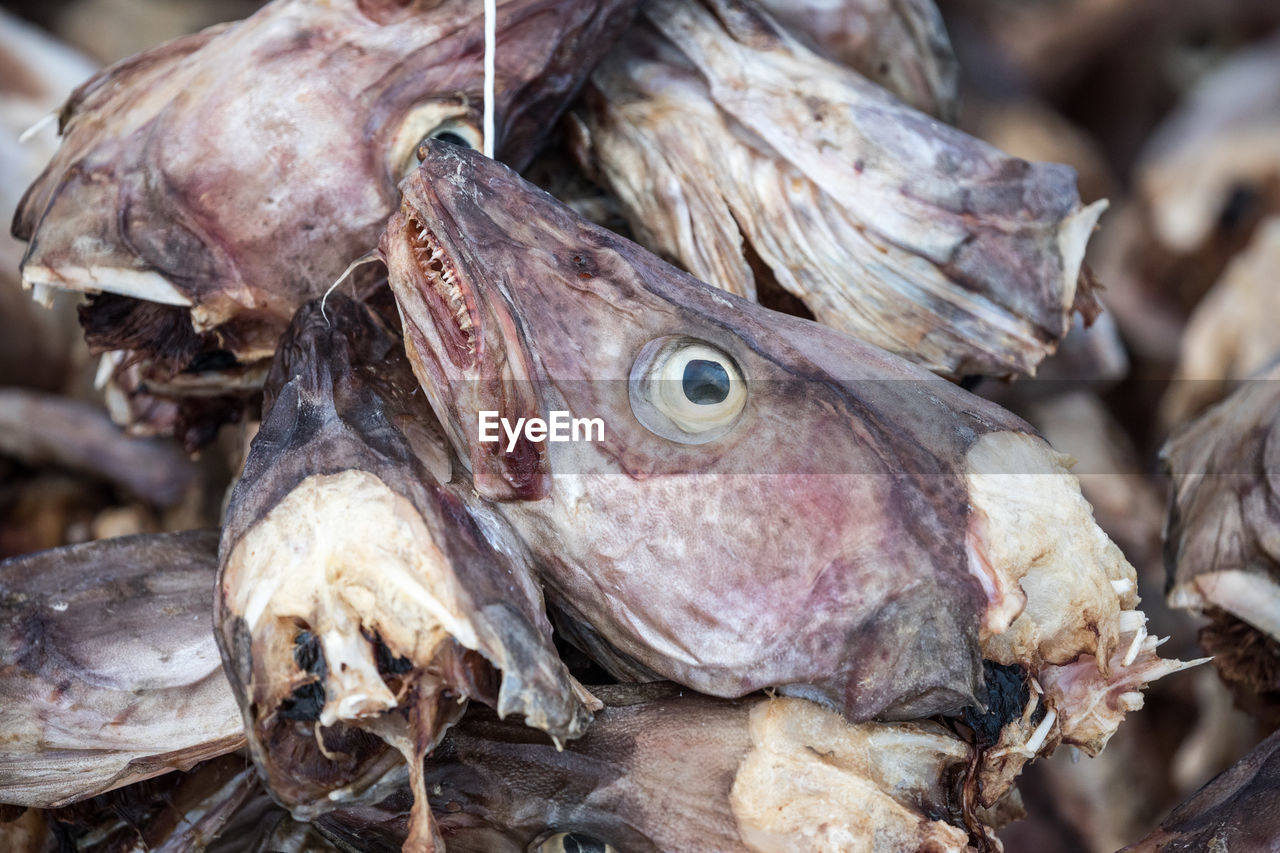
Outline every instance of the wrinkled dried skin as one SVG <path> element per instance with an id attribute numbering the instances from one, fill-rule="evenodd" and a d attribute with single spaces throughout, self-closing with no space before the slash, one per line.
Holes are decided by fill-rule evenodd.
<path id="1" fill-rule="evenodd" d="M 1226 851 L 1250 853 L 1274 850 L 1280 831 L 1280 734 L 1273 734 L 1232 767 L 1217 777 L 1177 808 L 1147 837 L 1125 849 L 1121 853 L 1191 853 L 1195 851 Z"/>
<path id="2" fill-rule="evenodd" d="M 0 725 L 6 736 L 0 755 L 0 802 L 49 808 L 77 801 L 239 748 L 245 742 L 234 698 L 224 678 L 209 623 L 218 538 L 210 531 L 114 539 L 57 549 L 0 563 Z"/>
<path id="3" fill-rule="evenodd" d="M 1280 684 L 1280 560 L 1280 489 L 1277 482 L 1280 417 L 1280 370 L 1274 367 L 1240 386 L 1231 396 L 1176 433 L 1162 451 L 1162 460 L 1174 481 L 1166 530 L 1165 553 L 1170 572 L 1168 604 L 1211 615 L 1215 624 L 1200 637 L 1207 652 L 1223 655 L 1215 661 L 1225 678 L 1246 693 L 1275 693 Z M 1256 659 L 1251 667 L 1240 667 L 1236 654 L 1247 647 Z"/>
<path id="4" fill-rule="evenodd" d="M 81 315 L 94 351 L 129 350 L 131 360 L 146 360 L 150 383 L 172 380 L 185 370 L 211 374 L 269 359 L 296 308 L 328 288 L 353 260 L 371 248 L 397 200 L 396 183 L 412 163 L 418 140 L 436 133 L 479 146 L 482 87 L 482 7 L 468 0 L 407 4 L 380 0 L 277 0 L 248 19 L 170 42 L 107 69 L 76 91 L 62 113 L 63 143 L 54 160 L 22 199 L 13 233 L 29 242 L 22 279 L 40 295 L 57 288 L 102 294 Z M 497 5 L 497 151 L 518 166 L 526 163 L 585 74 L 625 24 L 634 0 L 513 0 Z M 174 394 L 200 394 L 200 389 L 175 389 Z"/>
<path id="5" fill-rule="evenodd" d="M 1222 278 L 1196 308 L 1182 339 L 1179 363 L 1172 383 L 1161 406 L 1162 421 L 1168 425 L 1180 424 L 1220 399 L 1234 380 L 1244 379 L 1269 365 L 1280 353 L 1275 331 L 1280 315 L 1280 289 L 1275 287 L 1275 271 L 1280 268 L 1280 217 L 1271 217 L 1260 226 L 1247 249 L 1233 261 Z"/>
<path id="6" fill-rule="evenodd" d="M 663 684 L 593 688 L 607 704 L 585 736 L 559 751 L 536 731 L 472 710 L 445 738 L 427 768 L 428 784 L 439 793 L 436 817 L 451 853 L 556 853 L 593 840 L 622 853 L 705 850 L 726 853 L 812 851 L 854 853 L 969 850 L 967 831 L 946 821 L 959 819 L 951 779 L 963 770 L 970 747 L 936 723 L 866 723 L 849 727 L 838 715 L 802 699 L 770 699 L 730 702 L 677 691 Z M 324 831 L 374 850 L 395 850 L 403 837 L 407 799 L 403 792 L 372 808 L 338 810 L 319 821 Z"/>
<path id="7" fill-rule="evenodd" d="M 285 338 L 267 384 L 268 409 L 232 498 L 223 538 L 217 622 L 227 668 L 241 701 L 252 752 L 275 796 L 301 818 L 315 816 L 356 797 L 380 798 L 378 785 L 393 784 L 404 768 L 397 749 L 415 770 L 470 698 L 480 699 L 561 740 L 580 736 L 590 716 L 583 703 L 591 700 L 569 676 L 552 645 L 540 593 L 516 542 L 505 542 L 501 526 L 473 518 L 463 499 L 438 485 L 448 479 L 448 453 L 405 359 L 401 343 L 365 308 L 336 295 L 303 307 Z M 420 772 L 410 772 L 421 810 L 411 849 L 430 849 L 431 826 Z"/>
<path id="8" fill-rule="evenodd" d="M 96 406 L 52 395 L 15 389 L 0 390 L 0 453 L 20 460 L 29 466 L 54 465 L 104 479 L 155 505 L 172 506 L 181 500 L 194 484 L 196 469 L 192 462 L 171 442 L 128 438 Z"/>
<path id="9" fill-rule="evenodd" d="M 54 111 L 68 93 L 96 70 L 91 62 L 24 21 L 0 11 L 0 95 L 0 211 L 7 215 L 15 209 L 26 187 L 38 176 L 58 147 L 52 126 L 19 143 L 19 136 Z M 0 233 L 0 316 L 6 319 L 5 333 L 0 339 L 0 385 L 21 385 L 54 389 L 62 386 L 77 336 L 72 297 L 60 299 L 52 312 L 39 309 L 21 289 L 18 268 L 24 252 L 23 244 L 6 233 Z"/>
<path id="10" fill-rule="evenodd" d="M 1137 603 L 1133 569 L 1097 526 L 1063 460 L 1014 416 L 894 357 L 820 325 L 774 313 L 702 284 L 636 246 L 584 221 L 501 165 L 433 143 L 420 170 L 405 183 L 405 203 L 382 240 L 415 371 L 481 495 L 502 501 L 496 507 L 538 558 L 540 575 L 571 639 L 621 678 L 662 676 L 711 695 L 738 696 L 767 686 L 830 704 L 853 720 L 952 714 L 986 699 L 981 658 L 1016 667 L 1029 704 L 1033 676 L 1063 685 L 1036 700 L 1053 714 L 1017 705 L 1005 740 L 1008 768 L 1063 741 L 1099 750 L 1145 682 L 1178 666 L 1155 658 Z M 743 377 L 746 401 L 709 442 L 681 433 L 643 381 L 652 357 L 690 339 Z M 604 441 L 572 444 L 521 440 L 511 452 L 478 440 L 477 419 L 481 410 L 499 410 L 507 420 L 559 410 L 604 420 Z M 1009 782 L 994 767 L 983 797 L 992 803 Z"/>
<path id="11" fill-rule="evenodd" d="M 958 68 L 941 15 L 932 0 L 835 0 L 761 0 L 760 5 L 796 34 L 810 39 L 826 56 L 846 64 L 913 107 L 952 123 L 958 106 Z"/>
<path id="12" fill-rule="evenodd" d="M 1104 204 L 1081 208 L 1071 168 L 1016 159 L 906 106 L 855 73 L 811 53 L 747 3 L 726 0 L 686 3 L 664 0 L 645 6 L 645 21 L 594 73 L 579 117 L 578 155 L 617 193 L 640 242 L 710 283 L 751 299 L 769 283 L 757 279 L 752 265 L 768 270 L 777 285 L 800 299 L 815 318 L 942 374 L 1029 374 L 1067 332 L 1075 309 L 1091 318 L 1096 310 L 1089 281 L 1080 276 L 1084 247 Z"/>
<path id="13" fill-rule="evenodd" d="M 1155 236 L 1169 249 L 1185 254 L 1204 246 L 1236 197 L 1244 195 L 1274 211 L 1280 208 L 1280 38 L 1274 38 L 1232 58 L 1201 81 L 1156 132 L 1143 153 L 1138 169 L 1138 186 L 1149 211 Z"/>

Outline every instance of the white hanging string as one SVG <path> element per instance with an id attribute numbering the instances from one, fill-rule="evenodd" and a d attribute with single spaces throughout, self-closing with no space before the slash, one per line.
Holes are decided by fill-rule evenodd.
<path id="1" fill-rule="evenodd" d="M 322 297 L 320 307 L 321 313 L 327 324 L 331 327 L 326 311 L 326 305 L 328 296 L 346 280 L 356 268 L 364 264 L 383 259 L 378 249 L 369 252 L 352 262 L 333 284 L 326 290 Z"/>
<path id="2" fill-rule="evenodd" d="M 484 63 L 483 143 L 483 154 L 491 159 L 494 155 L 495 117 L 494 111 L 495 103 L 496 0 L 484 0 L 484 42 L 485 46 Z"/>

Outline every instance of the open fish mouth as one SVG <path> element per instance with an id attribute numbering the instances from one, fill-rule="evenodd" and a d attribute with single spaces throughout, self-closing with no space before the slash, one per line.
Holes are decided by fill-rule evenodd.
<path id="1" fill-rule="evenodd" d="M 477 335 L 478 319 L 475 293 L 460 270 L 454 255 L 446 249 L 444 241 L 426 225 L 422 217 L 412 213 L 404 216 L 403 243 L 414 262 L 407 267 L 415 273 L 415 280 L 428 308 L 437 320 L 436 327 L 445 336 L 446 350 L 456 366 L 465 367 L 474 363 L 478 346 Z"/>
<path id="2" fill-rule="evenodd" d="M 506 277 L 513 264 L 495 265 L 495 259 L 508 260 L 504 247 L 507 237 L 500 223 L 473 202 L 466 184 L 465 149 L 433 140 L 422 147 L 421 156 L 435 157 L 444 165 L 441 175 L 418 169 L 401 184 L 402 208 L 391 218 L 379 243 L 379 253 L 386 264 L 406 338 L 413 343 L 405 348 L 413 371 L 455 446 L 471 448 L 461 462 L 470 469 L 479 494 L 492 499 L 535 498 L 547 492 L 550 477 L 543 446 L 523 439 L 510 450 L 495 443 L 478 445 L 468 439 L 475 429 L 474 410 L 501 410 L 509 417 L 537 417 L 542 409 L 534 359 L 519 332 L 521 320 L 508 298 Z"/>
<path id="3" fill-rule="evenodd" d="M 222 544 L 217 621 L 224 660 L 243 712 L 251 751 L 275 797 L 300 817 L 313 818 L 342 802 L 378 798 L 406 764 L 417 808 L 411 835 L 422 845 L 435 836 L 422 773 L 423 760 L 473 699 L 493 707 L 502 717 L 513 713 L 559 742 L 582 735 L 595 703 L 571 677 L 555 651 L 541 593 L 526 559 L 512 547 L 495 545 L 511 539 L 496 520 L 485 520 L 464 491 L 449 486 L 451 461 L 396 336 L 371 309 L 337 294 L 323 306 L 318 299 L 298 311 L 267 378 L 267 409 L 229 506 Z"/>

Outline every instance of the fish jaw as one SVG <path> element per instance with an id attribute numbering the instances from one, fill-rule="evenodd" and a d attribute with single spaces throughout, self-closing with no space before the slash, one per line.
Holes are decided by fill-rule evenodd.
<path id="1" fill-rule="evenodd" d="M 480 411 L 501 411 L 506 418 L 539 416 L 542 402 L 535 397 L 530 352 L 519 343 L 516 322 L 491 267 L 481 266 L 477 254 L 503 242 L 503 235 L 479 207 L 466 201 L 466 178 L 458 171 L 454 179 L 430 177 L 421 169 L 406 179 L 401 210 L 390 220 L 379 246 L 388 266 L 406 337 L 411 343 L 406 348 L 416 375 L 470 470 L 477 492 L 490 499 L 534 499 L 545 495 L 550 484 L 544 445 L 521 436 L 514 445 L 476 441 Z M 424 146 L 446 163 L 460 151 L 442 142 Z M 487 276 L 493 287 L 476 288 L 477 276 Z"/>
<path id="2" fill-rule="evenodd" d="M 482 10 L 466 0 L 414 5 L 395 14 L 373 3 L 278 0 L 242 22 L 180 39 L 113 66 L 78 89 L 63 112 L 63 146 L 20 204 L 13 233 L 29 242 L 22 273 L 26 286 L 110 293 L 187 308 L 196 333 L 215 331 L 239 359 L 268 357 L 296 308 L 328 287 L 351 261 L 372 247 L 397 200 L 396 186 L 422 137 L 445 126 L 478 146 L 483 80 Z M 498 4 L 498 152 L 519 165 L 529 160 L 592 63 L 624 27 L 635 0 L 585 0 L 568 4 L 540 0 L 518 0 Z"/>

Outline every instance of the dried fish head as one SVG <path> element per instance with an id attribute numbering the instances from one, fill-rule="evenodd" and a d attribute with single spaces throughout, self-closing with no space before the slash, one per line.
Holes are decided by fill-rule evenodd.
<path id="1" fill-rule="evenodd" d="M 1198 303 L 1179 344 L 1179 360 L 1174 379 L 1161 402 L 1161 421 L 1171 426 L 1181 424 L 1224 396 L 1234 383 L 1264 370 L 1280 355 L 1280 346 L 1275 337 L 1276 322 L 1280 319 L 1280 294 L 1274 286 L 1274 272 L 1280 264 L 1280 216 L 1272 216 L 1260 223 L 1246 249 L 1235 256 L 1211 291 Z"/>
<path id="2" fill-rule="evenodd" d="M 407 364 L 401 343 L 369 310 L 341 296 L 301 308 L 284 339 L 267 384 L 267 411 L 233 495 L 223 536 L 217 621 L 227 672 L 238 693 L 252 753 L 274 795 L 300 818 L 311 818 L 347 801 L 372 798 L 401 779 L 405 756 L 421 810 L 414 836 L 421 842 L 433 836 L 421 774 L 422 760 L 473 697 L 562 741 L 583 733 L 593 701 L 569 675 L 554 648 L 540 593 L 518 542 L 469 507 L 465 491 L 446 491 L 450 465 L 444 442 L 431 430 L 434 420 Z"/>
<path id="3" fill-rule="evenodd" d="M 432 143 L 418 172 L 404 183 L 404 201 L 382 241 L 413 367 L 474 483 L 535 553 L 550 602 L 564 614 L 563 628 L 617 675 L 632 678 L 661 676 L 713 695 L 738 696 L 767 686 L 832 705 L 852 720 L 916 718 L 985 704 L 982 658 L 1015 671 L 1026 700 L 991 735 L 1012 767 L 1063 740 L 1097 751 L 1147 682 L 1180 666 L 1157 658 L 1136 600 L 1134 570 L 1096 525 L 1066 462 L 1017 418 L 881 350 L 817 324 L 773 312 L 701 283 L 631 243 L 585 221 L 499 164 L 463 150 Z M 511 423 L 560 411 L 603 422 L 602 440 L 557 443 L 522 435 L 507 444 L 481 441 L 478 419 L 489 410 Z M 995 799 L 1007 781 L 994 781 L 982 796 Z"/>
<path id="4" fill-rule="evenodd" d="M 0 562 L 0 728 L 6 735 L 0 754 L 0 802 L 52 809 L 176 769 L 188 769 L 202 760 L 241 748 L 244 739 L 233 696 L 223 675 L 209 621 L 216 564 L 217 536 L 209 530 L 183 533 L 124 537 L 45 551 Z"/>
<path id="5" fill-rule="evenodd" d="M 1261 212 L 1280 212 L 1280 93 L 1280 37 L 1273 37 L 1247 50 L 1242 50 L 1202 79 L 1188 94 L 1177 110 L 1159 126 L 1139 158 L 1137 181 L 1156 238 L 1166 248 L 1183 256 L 1204 248 L 1218 230 Z"/>
<path id="6" fill-rule="evenodd" d="M 22 272 L 25 286 L 102 293 L 81 314 L 91 345 L 98 350 L 127 350 L 131 362 L 146 361 L 152 382 L 191 372 L 217 374 L 270 358 L 295 309 L 333 283 L 351 261 L 371 248 L 397 200 L 396 184 L 413 165 L 419 140 L 432 136 L 479 147 L 483 79 L 482 4 L 466 1 L 397 3 L 389 0 L 277 0 L 243 21 L 179 39 L 114 65 L 79 88 L 62 111 L 63 144 L 52 162 L 26 194 L 15 218 L 14 234 L 29 241 Z M 519 166 L 528 160 L 594 61 L 624 26 L 634 0 L 512 0 L 497 4 L 497 152 Z M 208 394 L 208 389 L 176 389 L 175 393 Z"/>
<path id="7" fill-rule="evenodd" d="M 1031 374 L 1068 330 L 1075 310 L 1091 318 L 1097 309 L 1089 279 L 1081 273 L 1085 245 L 1105 204 L 1081 207 L 1071 168 L 1016 159 L 910 108 L 856 73 L 812 53 L 746 0 L 660 1 L 644 6 L 643 23 L 594 73 L 578 117 L 580 158 L 616 192 L 640 241 L 704 280 L 750 299 L 774 284 L 801 300 L 814 317 L 942 374 Z"/>

